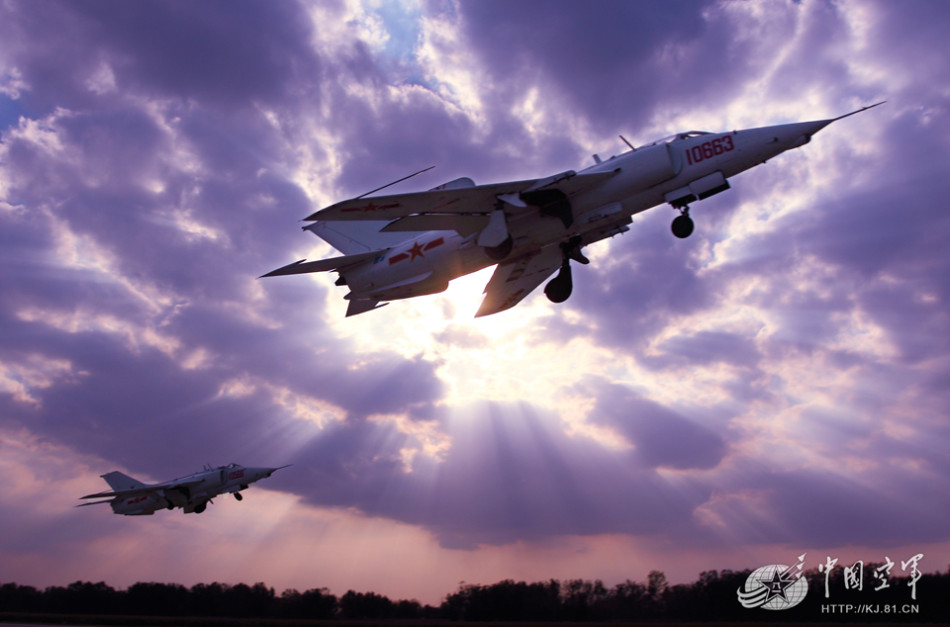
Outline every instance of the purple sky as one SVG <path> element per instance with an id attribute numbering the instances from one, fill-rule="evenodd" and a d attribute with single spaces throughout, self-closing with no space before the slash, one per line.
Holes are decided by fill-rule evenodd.
<path id="1" fill-rule="evenodd" d="M 367 590 L 434 603 L 462 582 L 489 583 L 502 579 L 601 578 L 610 584 L 661 569 L 674 581 L 693 581 L 701 570 L 788 563 L 808 551 L 809 562 L 902 559 L 924 552 L 923 571 L 943 570 L 950 561 L 950 254 L 950 216 L 944 207 L 950 163 L 950 8 L 940 2 L 395 2 L 35 1 L 0 3 L 0 468 L 0 580 L 42 586 L 92 579 L 121 588 L 137 581 L 266 583 L 279 589 Z M 693 205 L 696 233 L 686 241 L 671 236 L 668 206 L 638 216 L 629 233 L 585 249 L 593 264 L 575 269 L 575 296 L 554 306 L 538 292 L 509 312 L 474 320 L 488 271 L 455 281 L 448 291 L 344 320 L 345 303 L 331 276 L 255 278 L 292 260 L 332 255 L 331 248 L 298 227 L 312 211 L 430 165 L 439 167 L 393 190 L 416 191 L 465 175 L 480 183 L 545 176 L 624 151 L 618 133 L 640 144 L 680 130 L 724 130 L 832 117 L 880 100 L 887 105 L 829 126 L 808 145 L 733 179 L 733 190 Z M 115 469 L 155 482 L 231 461 L 251 465 L 294 465 L 251 489 L 243 503 L 222 498 L 202 516 L 116 517 L 105 508 L 73 508 L 79 496 L 106 488 L 99 475 Z"/>

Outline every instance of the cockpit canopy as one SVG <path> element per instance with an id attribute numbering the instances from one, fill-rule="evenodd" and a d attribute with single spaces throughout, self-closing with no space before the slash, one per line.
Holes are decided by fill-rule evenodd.
<path id="1" fill-rule="evenodd" d="M 678 141 L 700 136 L 711 134 L 711 132 L 691 130 L 693 131 L 682 132 L 667 136 L 645 145 L 637 148 L 638 149 L 671 142 Z"/>

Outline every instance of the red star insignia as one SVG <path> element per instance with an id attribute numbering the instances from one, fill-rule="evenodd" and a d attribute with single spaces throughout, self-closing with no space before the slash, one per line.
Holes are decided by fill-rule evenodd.
<path id="1" fill-rule="evenodd" d="M 411 255 L 410 261 L 414 260 L 417 256 L 420 257 L 424 257 L 423 252 L 422 243 L 416 242 L 408 251 Z"/>

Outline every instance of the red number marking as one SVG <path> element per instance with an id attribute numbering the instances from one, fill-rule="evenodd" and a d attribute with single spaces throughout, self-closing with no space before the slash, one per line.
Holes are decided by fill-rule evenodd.
<path id="1" fill-rule="evenodd" d="M 686 156 L 689 166 L 730 151 L 734 150 L 734 144 L 731 136 L 727 135 L 692 147 L 685 151 Z"/>

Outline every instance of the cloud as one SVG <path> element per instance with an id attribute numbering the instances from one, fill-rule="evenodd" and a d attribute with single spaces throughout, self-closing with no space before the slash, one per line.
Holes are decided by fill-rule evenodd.
<path id="1" fill-rule="evenodd" d="M 480 544 L 503 544 L 527 538 L 538 540 L 563 535 L 611 533 L 651 533 L 687 522 L 692 508 L 705 500 L 705 489 L 697 481 L 664 479 L 621 452 L 611 451 L 588 438 L 568 436 L 559 418 L 526 404 L 481 403 L 468 407 L 457 407 L 439 420 L 452 445 L 441 460 L 420 455 L 406 471 L 396 453 L 413 439 L 399 432 L 389 423 L 340 423 L 315 440 L 293 460 L 297 471 L 291 487 L 314 505 L 352 506 L 371 516 L 381 516 L 421 526 L 435 532 L 443 546 L 473 548 Z M 671 483 L 681 496 L 671 501 L 665 494 Z"/>
<path id="2" fill-rule="evenodd" d="M 576 308 L 599 342 L 608 346 L 629 348 L 640 347 L 664 327 L 671 317 L 690 314 L 710 306 L 715 298 L 713 286 L 698 276 L 694 264 L 687 251 L 691 246 L 669 237 L 669 224 L 652 217 L 649 222 L 635 224 L 637 239 L 643 238 L 644 245 L 619 246 L 611 242 L 609 266 L 596 268 L 597 277 L 587 267 L 575 274 L 576 299 L 570 301 L 570 306 Z"/>
<path id="3" fill-rule="evenodd" d="M 636 449 L 635 456 L 650 468 L 663 467 L 677 469 L 704 469 L 716 466 L 722 459 L 725 453 L 725 442 L 721 436 L 706 426 L 685 418 L 679 414 L 659 404 L 640 397 L 625 387 L 596 381 L 590 395 L 598 400 L 591 413 L 593 423 L 611 428 L 625 437 Z"/>
<path id="4" fill-rule="evenodd" d="M 118 6 L 95 0 L 78 4 L 55 3 L 40 11 L 13 9 L 19 18 L 14 58 L 24 58 L 28 75 L 45 75 L 45 82 L 29 82 L 31 95 L 41 102 L 57 101 L 58 106 L 74 107 L 89 103 L 88 81 L 100 81 L 94 92 L 113 91 L 101 84 L 103 72 L 110 77 L 106 82 L 118 90 L 200 102 L 227 109 L 238 103 L 282 101 L 295 80 L 312 77 L 321 71 L 315 56 L 308 51 L 309 24 L 296 4 L 266 10 L 252 2 L 225 3 L 212 2 L 196 8 L 180 3 L 144 2 L 134 7 Z M 57 31 L 61 36 L 51 39 L 43 35 Z M 62 103 L 63 94 L 70 98 Z"/>
<path id="5" fill-rule="evenodd" d="M 518 91 L 523 84 L 539 86 L 549 98 L 556 98 L 564 108 L 577 112 L 598 112 L 594 125 L 610 132 L 632 120 L 648 118 L 669 78 L 657 79 L 664 66 L 664 54 L 687 36 L 705 35 L 707 25 L 702 6 L 692 5 L 687 12 L 680 7 L 634 7 L 613 1 L 595 11 L 569 2 L 523 2 L 514 7 L 492 2 L 461 6 L 467 44 L 474 47 L 492 80 L 493 90 L 503 94 Z M 693 65 L 701 60 L 686 53 L 671 71 L 677 79 L 699 79 L 704 72 Z M 695 90 L 704 91 L 701 83 Z"/>
<path id="6" fill-rule="evenodd" d="M 57 484 L 70 466 L 88 480 L 114 467 L 160 481 L 206 463 L 295 464 L 262 490 L 283 511 L 377 524 L 431 555 L 512 556 L 563 540 L 596 543 L 605 569 L 612 543 L 671 547 L 670 562 L 695 564 L 698 553 L 736 546 L 945 543 L 946 439 L 946 220 L 938 200 L 950 152 L 941 37 L 950 14 L 932 5 L 689 2 L 669 5 L 539 3 L 295 4 L 138 2 L 7 4 L 0 10 L 0 97 L 9 101 L 0 144 L 0 326 L 0 428 L 19 452 L 4 503 Z M 619 131 L 639 142 L 677 130 L 738 128 L 837 115 L 881 99 L 889 104 L 834 124 L 805 146 L 734 179 L 731 191 L 693 205 L 698 232 L 683 242 L 670 236 L 668 208 L 637 215 L 629 233 L 589 248 L 593 263 L 576 269 L 573 299 L 556 307 L 538 293 L 506 314 L 472 321 L 481 285 L 462 279 L 443 295 L 396 303 L 381 311 L 343 320 L 341 293 L 327 276 L 255 279 L 283 262 L 330 255 L 329 247 L 294 226 L 314 209 L 437 163 L 439 168 L 397 188 L 412 191 L 463 175 L 485 182 L 540 176 L 589 163 L 589 154 L 616 145 Z M 40 529 L 62 555 L 87 556 L 78 543 L 99 543 L 126 522 L 112 517 L 77 528 L 54 507 L 90 490 L 69 482 L 51 498 L 3 512 L 17 544 L 41 551 Z M 155 519 L 164 546 L 178 546 L 205 521 L 171 523 Z M 56 475 L 24 476 L 23 467 L 60 456 Z M 11 540 L 0 552 L 25 560 Z"/>

